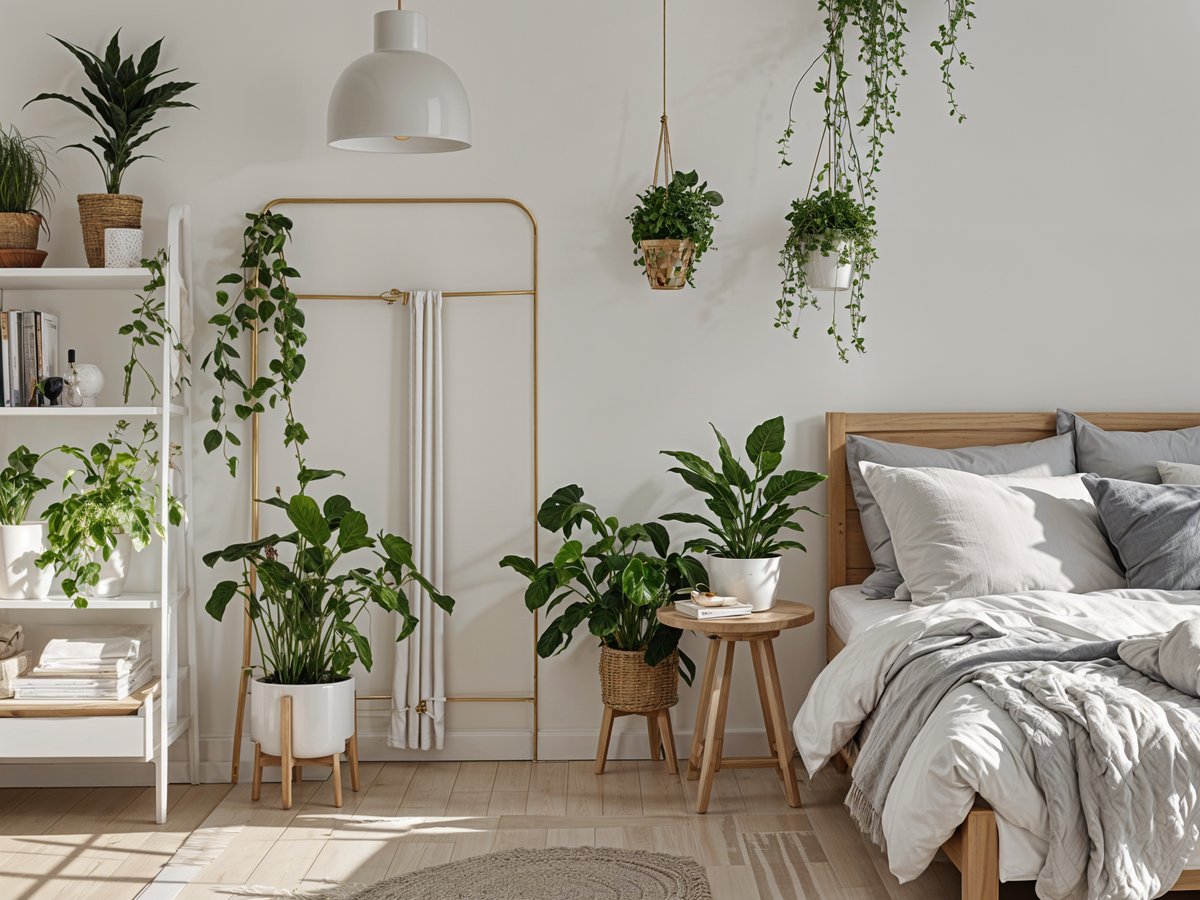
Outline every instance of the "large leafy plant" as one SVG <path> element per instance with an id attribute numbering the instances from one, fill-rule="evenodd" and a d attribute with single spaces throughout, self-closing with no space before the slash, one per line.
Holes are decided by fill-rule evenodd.
<path id="1" fill-rule="evenodd" d="M 693 263 L 687 277 L 688 284 L 694 287 L 693 274 L 703 254 L 713 247 L 714 223 L 718 217 L 714 210 L 723 204 L 723 196 L 715 190 L 709 190 L 707 182 L 700 182 L 696 171 L 675 173 L 666 186 L 653 185 L 637 196 L 639 203 L 626 219 L 632 224 L 632 238 L 636 256 L 634 264 L 643 268 L 645 264 L 640 247 L 641 241 L 660 239 L 691 240 L 694 245 Z"/>
<path id="2" fill-rule="evenodd" d="M 685 451 L 660 451 L 681 464 L 669 469 L 702 495 L 711 516 L 687 512 L 669 513 L 661 519 L 703 526 L 711 536 L 692 538 L 684 544 L 685 551 L 701 551 L 712 556 L 739 559 L 759 559 L 777 555 L 784 549 L 806 549 L 800 542 L 779 537 L 783 531 L 804 532 L 803 527 L 793 519 L 798 512 L 816 513 L 811 508 L 793 503 L 791 499 L 826 480 L 825 474 L 796 470 L 778 472 L 785 444 L 784 418 L 775 417 L 754 428 L 744 443 L 749 469 L 736 457 L 724 436 L 713 426 L 718 444 L 718 462 L 714 464 L 693 453 Z"/>
<path id="3" fill-rule="evenodd" d="M 877 257 L 874 211 L 857 201 L 851 191 L 826 190 L 794 201 L 787 217 L 790 227 L 781 255 L 780 265 L 784 272 L 781 297 L 778 301 L 775 327 L 788 329 L 795 338 L 800 333 L 793 317 L 806 307 L 820 308 L 818 297 L 807 281 L 805 265 L 812 253 L 837 256 L 840 265 L 854 265 L 846 307 L 849 319 L 849 341 L 844 337 L 839 324 L 836 294 L 828 332 L 835 340 L 839 358 L 846 363 L 850 347 L 862 353 L 865 345 L 861 330 L 866 317 L 861 310 L 865 284 L 870 279 L 870 267 Z"/>
<path id="4" fill-rule="evenodd" d="M 36 466 L 47 454 L 37 454 L 22 444 L 8 455 L 8 464 L 0 473 L 0 525 L 19 525 L 26 521 L 29 509 L 35 498 L 51 484 L 51 479 L 36 474 Z"/>
<path id="5" fill-rule="evenodd" d="M 80 143 L 67 146 L 88 152 L 102 169 L 108 194 L 120 194 L 123 177 L 133 162 L 152 157 L 135 152 L 169 125 L 145 131 L 158 113 L 165 109 L 194 106 L 177 98 L 196 84 L 178 81 L 157 82 L 177 69 L 157 71 L 163 39 L 158 40 L 142 52 L 136 62 L 133 56 L 122 57 L 118 32 L 110 39 L 103 57 L 60 38 L 53 38 L 77 59 L 93 89 L 81 87 L 84 101 L 65 94 L 50 92 L 40 94 L 26 104 L 51 99 L 63 102 L 82 112 L 100 128 L 100 133 L 92 138 L 91 145 Z"/>
<path id="6" fill-rule="evenodd" d="M 707 574 L 698 559 L 670 550 L 670 538 L 665 528 L 657 522 L 621 525 L 615 517 L 602 517 L 576 484 L 560 488 L 540 506 L 537 519 L 541 527 L 564 538 L 552 561 L 539 566 L 530 558 L 508 555 L 499 564 L 516 571 L 530 581 L 524 600 L 530 611 L 560 612 L 546 626 L 536 646 L 539 656 L 547 658 L 566 649 L 581 624 L 605 646 L 626 651 L 645 651 L 644 662 L 654 667 L 677 649 L 681 631 L 661 625 L 655 611 L 670 601 L 674 593 L 707 581 Z M 680 652 L 680 672 L 690 685 L 696 668 L 691 658 Z"/>
<path id="7" fill-rule="evenodd" d="M 47 218 L 54 198 L 54 186 L 57 180 L 50 168 L 48 156 L 39 137 L 23 137 L 14 126 L 5 131 L 0 130 L 0 213 L 35 213 Z"/>
<path id="8" fill-rule="evenodd" d="M 182 507 L 174 496 L 159 497 L 154 485 L 159 456 L 154 446 L 159 436 L 155 424 L 147 420 L 136 440 L 125 437 L 130 423 L 121 420 L 104 442 L 97 443 L 88 451 L 66 445 L 58 449 L 77 460 L 81 468 L 69 471 L 62 484 L 67 496 L 47 508 L 48 548 L 37 560 L 38 567 L 55 569 L 62 578 L 63 591 L 79 607 L 87 606 L 87 593 L 98 584 L 102 560 L 107 561 L 116 549 L 118 535 L 128 535 L 137 551 L 147 546 L 155 533 L 162 537 L 164 530 L 158 517 L 160 501 L 167 503 L 169 523 L 176 525 L 182 521 Z"/>

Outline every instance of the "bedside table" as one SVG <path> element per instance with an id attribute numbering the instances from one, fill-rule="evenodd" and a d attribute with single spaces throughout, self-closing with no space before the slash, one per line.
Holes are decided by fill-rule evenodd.
<path id="1" fill-rule="evenodd" d="M 799 789 L 792 761 L 794 747 L 783 701 L 773 642 L 781 631 L 805 625 L 815 620 L 814 609 L 804 604 L 781 600 L 770 610 L 732 618 L 696 619 L 677 612 L 673 606 L 660 608 L 656 617 L 666 626 L 704 634 L 710 640 L 701 686 L 701 693 L 687 769 L 688 780 L 699 778 L 696 812 L 706 813 L 711 794 L 713 778 L 719 768 L 769 767 L 779 769 L 789 807 L 800 807 Z M 735 648 L 742 642 L 749 644 L 771 756 L 762 757 L 722 757 L 722 750 Z"/>

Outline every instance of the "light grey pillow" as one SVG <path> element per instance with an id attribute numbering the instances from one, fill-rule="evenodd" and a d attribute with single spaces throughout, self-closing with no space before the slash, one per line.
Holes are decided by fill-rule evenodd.
<path id="1" fill-rule="evenodd" d="M 1095 501 L 1103 527 L 1125 570 L 1128 587 L 1170 590 L 1200 590 L 1200 485 L 1158 485 L 1086 475 L 1083 482 Z"/>
<path id="2" fill-rule="evenodd" d="M 1060 409 L 1057 412 L 1057 430 L 1059 434 L 1075 434 L 1076 471 L 1093 473 L 1104 477 L 1156 484 L 1161 482 L 1156 462 L 1162 460 L 1200 465 L 1200 427 L 1171 431 L 1136 432 L 1132 431 L 1107 431 L 1070 412 Z"/>
<path id="3" fill-rule="evenodd" d="M 1080 475 L 1049 477 L 988 476 L 937 468 L 893 468 L 866 462 L 861 464 L 862 472 L 887 521 L 896 558 L 916 607 L 954 599 L 1033 590 L 1050 590 L 1080 593 L 1125 587 L 1125 581 L 1099 527 L 1096 509 Z"/>
<path id="4" fill-rule="evenodd" d="M 1073 434 L 1062 435 L 1028 443 L 991 446 L 979 446 L 947 450 L 892 443 L 857 435 L 846 435 L 847 467 L 864 534 L 875 570 L 864 582 L 861 592 L 872 598 L 892 598 L 903 581 L 892 546 L 887 524 L 860 470 L 860 462 L 870 462 L 893 467 L 935 467 L 969 472 L 982 475 L 1021 474 L 1053 476 L 1075 473 Z"/>
<path id="5" fill-rule="evenodd" d="M 1156 466 L 1163 483 L 1168 484 L 1200 485 L 1200 465 L 1162 461 L 1157 461 Z"/>

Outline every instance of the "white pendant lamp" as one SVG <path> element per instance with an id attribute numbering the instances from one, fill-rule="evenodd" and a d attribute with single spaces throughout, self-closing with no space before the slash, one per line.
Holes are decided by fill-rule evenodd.
<path id="1" fill-rule="evenodd" d="M 398 9 L 379 12 L 374 15 L 374 52 L 357 59 L 346 68 L 334 86 L 328 107 L 327 128 L 328 145 L 337 149 L 383 153 L 432 153 L 462 150 L 470 147 L 470 109 L 467 94 L 459 78 L 447 64 L 427 52 L 426 16 L 413 11 Z"/>

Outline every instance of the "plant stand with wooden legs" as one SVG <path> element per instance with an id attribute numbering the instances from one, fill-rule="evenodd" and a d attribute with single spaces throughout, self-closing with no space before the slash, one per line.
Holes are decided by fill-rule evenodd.
<path id="1" fill-rule="evenodd" d="M 665 756 L 666 770 L 672 774 L 678 774 L 678 763 L 675 743 L 669 708 L 657 710 L 633 712 L 618 710 L 606 705 L 600 731 L 594 770 L 597 775 L 604 774 L 614 719 L 625 716 L 638 715 L 645 717 L 648 731 L 651 758 L 654 762 Z"/>
<path id="2" fill-rule="evenodd" d="M 256 740 L 251 799 L 258 802 L 261 795 L 263 767 L 280 767 L 282 809 L 291 809 L 293 781 L 300 782 L 304 766 L 325 766 L 331 768 L 334 794 L 334 806 L 340 809 L 343 805 L 343 795 L 341 777 L 341 753 L 315 758 L 298 758 L 292 754 L 292 696 L 285 695 L 280 698 L 281 714 L 281 754 L 277 756 L 263 753 L 260 745 Z M 350 765 L 352 791 L 358 792 L 360 788 L 358 758 L 357 729 L 354 734 L 346 741 L 345 752 Z"/>

